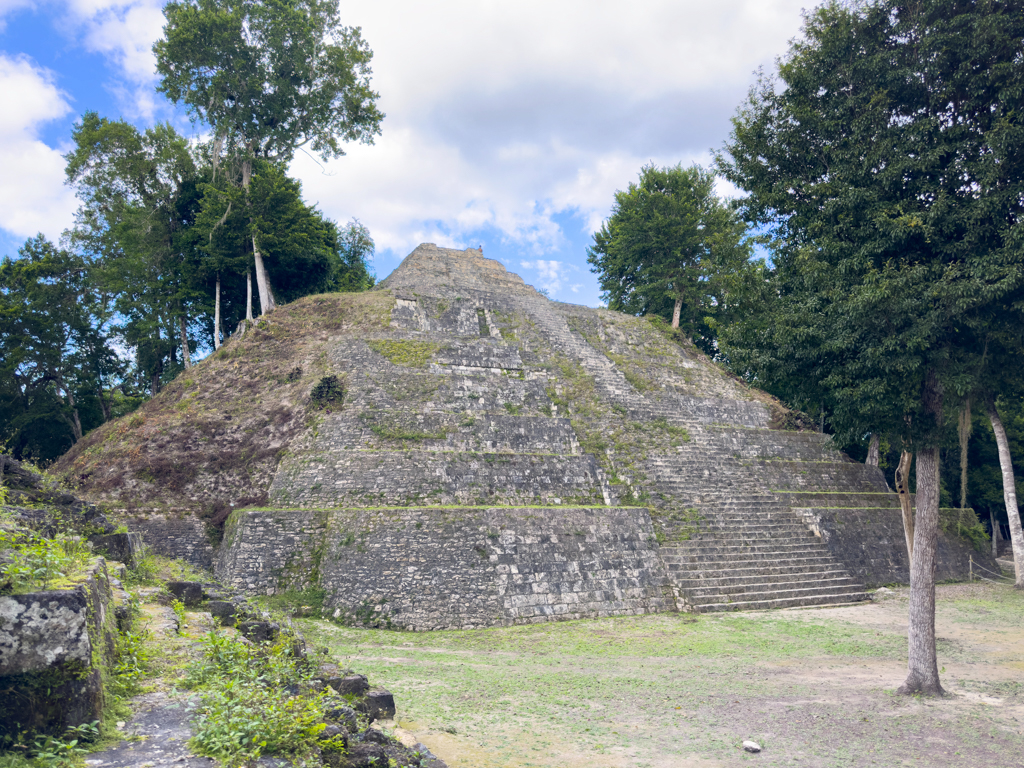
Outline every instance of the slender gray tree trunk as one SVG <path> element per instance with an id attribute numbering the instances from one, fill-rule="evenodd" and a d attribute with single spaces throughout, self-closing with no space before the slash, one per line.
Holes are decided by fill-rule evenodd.
<path id="1" fill-rule="evenodd" d="M 183 315 L 179 317 L 180 333 L 181 348 L 184 366 L 186 370 L 192 367 L 191 357 L 190 353 L 185 320 Z"/>
<path id="2" fill-rule="evenodd" d="M 905 694 L 943 695 L 944 691 L 940 685 L 936 650 L 935 625 L 935 588 L 934 577 L 937 549 L 939 505 L 939 448 L 932 447 L 919 450 L 916 455 L 916 501 L 917 515 L 911 564 L 911 577 L 908 634 L 908 677 L 897 692 Z"/>
<path id="3" fill-rule="evenodd" d="M 672 328 L 677 329 L 679 328 L 681 313 L 682 303 L 682 299 L 677 297 L 675 300 L 672 322 Z"/>
<path id="4" fill-rule="evenodd" d="M 1019 514 L 1016 496 L 1014 472 L 1006 433 L 996 408 L 994 400 L 990 399 L 986 404 L 988 414 L 996 439 L 1003 480 L 1004 499 L 1010 530 L 1010 538 L 1015 568 L 1015 586 L 1019 589 L 1024 589 L 1024 535 Z"/>
<path id="5" fill-rule="evenodd" d="M 221 343 L 221 282 L 219 272 L 216 279 L 215 296 L 214 340 L 215 350 L 219 350 Z"/>
<path id="6" fill-rule="evenodd" d="M 1001 533 L 999 528 L 992 508 L 990 507 L 989 511 L 990 515 L 991 538 L 992 552 L 993 558 L 998 558 L 999 542 L 1001 538 Z"/>
<path id="7" fill-rule="evenodd" d="M 255 234 L 252 234 L 252 240 L 254 251 L 254 261 L 257 285 L 261 304 L 261 316 L 274 309 L 275 303 L 266 272 L 265 267 Z M 248 198 L 248 194 L 251 178 L 252 160 L 244 160 L 242 168 L 242 184 Z"/>
<path id="8" fill-rule="evenodd" d="M 880 460 L 880 438 L 877 433 L 873 433 L 870 438 L 867 455 L 865 463 L 867 465 L 878 467 Z"/>
<path id="9" fill-rule="evenodd" d="M 958 434 L 960 445 L 961 490 L 960 499 L 960 509 L 967 508 L 968 466 L 968 445 L 972 429 L 971 418 L 971 401 L 968 397 L 959 413 Z"/>
<path id="10" fill-rule="evenodd" d="M 261 306 L 261 316 L 266 314 L 274 309 L 276 305 L 264 264 L 255 235 L 253 235 L 252 239 L 254 251 L 255 270 Z"/>
<path id="11" fill-rule="evenodd" d="M 913 511 L 909 488 L 909 474 L 913 457 L 913 454 L 907 451 L 903 451 L 895 475 L 895 481 L 896 489 L 901 506 L 906 543 L 909 562 L 913 563 L 915 537 L 915 528 Z"/>
<path id="12" fill-rule="evenodd" d="M 252 303 L 252 287 L 251 270 L 247 270 L 246 279 L 247 294 L 246 305 L 246 321 L 251 322 L 253 321 Z"/>

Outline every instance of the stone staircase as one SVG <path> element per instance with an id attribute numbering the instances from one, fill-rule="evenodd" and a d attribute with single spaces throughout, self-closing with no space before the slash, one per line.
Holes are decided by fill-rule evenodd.
<path id="1" fill-rule="evenodd" d="M 689 609 L 701 612 L 835 605 L 862 602 L 868 595 L 791 507 L 792 499 L 771 492 L 782 479 L 798 482 L 806 477 L 789 465 L 809 467 L 806 483 L 820 489 L 822 476 L 828 476 L 831 503 L 842 505 L 859 503 L 858 494 L 846 500 L 847 492 L 876 490 L 871 481 L 873 474 L 828 448 L 822 435 L 791 434 L 752 429 L 732 430 L 690 424 L 691 441 L 671 455 L 654 457 L 647 462 L 648 485 L 655 491 L 655 505 L 663 508 L 661 556 L 681 602 Z M 766 457 L 765 450 L 778 450 L 784 443 L 786 457 Z M 689 507 L 682 521 L 670 511 Z"/>
<path id="2" fill-rule="evenodd" d="M 701 504 L 695 533 L 687 529 L 688 539 L 673 535 L 681 526 L 670 523 L 666 526 L 667 538 L 660 551 L 670 578 L 689 609 L 704 612 L 816 606 L 854 603 L 868 599 L 863 589 L 787 506 L 773 497 L 743 494 L 739 500 L 720 500 Z"/>

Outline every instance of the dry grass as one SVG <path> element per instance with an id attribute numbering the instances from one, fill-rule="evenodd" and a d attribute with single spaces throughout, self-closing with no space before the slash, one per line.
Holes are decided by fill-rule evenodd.
<path id="1" fill-rule="evenodd" d="M 344 371 L 333 370 L 326 353 L 329 341 L 345 335 L 375 332 L 387 326 L 394 300 L 388 291 L 310 296 L 279 308 L 239 339 L 231 339 L 217 352 L 183 373 L 134 413 L 91 432 L 53 467 L 66 484 L 91 500 L 105 502 L 112 508 L 130 511 L 140 506 L 174 508 L 199 514 L 219 526 L 231 507 L 264 502 L 280 455 L 315 416 L 309 393 L 325 375 L 344 376 Z"/>

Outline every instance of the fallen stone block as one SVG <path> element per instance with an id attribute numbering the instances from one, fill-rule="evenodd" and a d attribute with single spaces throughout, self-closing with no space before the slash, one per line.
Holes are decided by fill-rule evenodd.
<path id="1" fill-rule="evenodd" d="M 280 635 L 280 627 L 276 622 L 262 621 L 245 621 L 237 624 L 237 627 L 243 636 L 253 642 L 259 643 L 268 642 L 276 642 Z"/>
<path id="2" fill-rule="evenodd" d="M 200 605 L 203 599 L 203 589 L 201 584 L 197 582 L 185 581 L 171 581 L 166 584 L 167 589 L 174 597 L 180 601 L 187 607 L 196 607 Z"/>
<path id="3" fill-rule="evenodd" d="M 230 602 L 221 600 L 213 600 L 207 603 L 206 607 L 212 617 L 218 619 L 222 626 L 234 626 L 236 619 L 236 605 Z"/>
<path id="4" fill-rule="evenodd" d="M 121 563 L 131 568 L 135 568 L 144 554 L 144 547 L 141 535 L 137 533 L 112 533 L 110 534 L 93 536 L 89 539 L 98 553 L 104 555 L 107 559 Z"/>

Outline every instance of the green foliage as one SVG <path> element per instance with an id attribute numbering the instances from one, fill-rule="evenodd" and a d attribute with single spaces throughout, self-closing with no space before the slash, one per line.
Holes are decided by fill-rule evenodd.
<path id="1" fill-rule="evenodd" d="M 158 89 L 175 103 L 183 103 L 194 119 L 204 122 L 218 136 L 247 155 L 287 163 L 299 146 L 305 145 L 325 159 L 343 155 L 342 141 L 372 142 L 383 116 L 375 106 L 378 95 L 369 88 L 371 52 L 357 29 L 341 26 L 337 0 L 302 0 L 285 4 L 251 0 L 173 0 L 164 7 L 164 37 L 153 46 L 161 81 Z"/>
<path id="2" fill-rule="evenodd" d="M 186 671 L 185 686 L 200 691 L 200 701 L 190 747 L 199 754 L 217 758 L 228 766 L 241 766 L 256 760 L 262 755 L 282 755 L 299 758 L 313 754 L 316 747 L 338 751 L 341 746 L 339 742 L 317 740 L 324 728 L 323 694 L 293 695 L 287 687 L 308 683 L 312 673 L 312 667 L 294 654 L 291 638 L 285 637 L 277 644 L 260 648 L 244 643 L 236 636 L 214 631 L 203 640 L 203 655 L 191 663 Z"/>
<path id="3" fill-rule="evenodd" d="M 0 594 L 24 593 L 40 589 L 47 589 L 56 583 L 66 579 L 89 563 L 90 550 L 80 537 L 62 533 L 56 533 L 52 539 L 31 531 L 0 527 L 0 551 L 4 552 L 7 561 L 0 571 Z"/>
<path id="4" fill-rule="evenodd" d="M 730 304 L 726 299 L 733 276 L 746 268 L 750 254 L 742 221 L 714 192 L 714 174 L 697 166 L 658 168 L 650 164 L 641 170 L 639 183 L 631 183 L 626 191 L 616 192 L 611 216 L 594 236 L 594 245 L 588 249 L 588 261 L 597 275 L 609 308 L 639 315 L 658 315 L 670 320 L 678 308 L 682 331 L 709 354 L 715 355 L 715 317 L 721 323 Z"/>
<path id="5" fill-rule="evenodd" d="M 940 510 L 939 523 L 940 529 L 952 536 L 957 536 L 967 539 L 977 551 L 985 551 L 990 545 L 990 537 L 984 526 L 980 522 L 973 509 L 962 509 L 944 508 Z"/>
<path id="6" fill-rule="evenodd" d="M 773 77 L 763 77 L 735 118 L 732 136 L 718 161 L 727 178 L 750 195 L 743 199 L 744 212 L 772 250 L 772 265 L 747 286 L 746 311 L 721 337 L 733 369 L 807 411 L 823 405 L 840 438 L 853 441 L 872 431 L 927 447 L 938 445 L 937 391 L 952 401 L 986 388 L 992 378 L 991 359 L 1023 330 L 1020 200 L 1024 190 L 1024 155 L 1018 151 L 1024 131 L 1016 117 L 1024 108 L 1024 71 L 1019 58 L 1019 41 L 1024 35 L 1024 17 L 1014 5 L 929 0 L 912 4 L 888 0 L 859 4 L 828 3 L 807 16 L 804 31 Z"/>
<path id="7" fill-rule="evenodd" d="M 367 344 L 376 352 L 393 364 L 418 368 L 424 368 L 429 364 L 430 358 L 440 350 L 440 344 L 429 342 L 381 339 L 367 341 Z"/>
<path id="8" fill-rule="evenodd" d="M 343 382 L 335 375 L 331 374 L 322 378 L 313 388 L 310 395 L 312 402 L 320 408 L 340 408 L 344 400 L 345 390 Z"/>
<path id="9" fill-rule="evenodd" d="M 102 423 L 113 406 L 112 388 L 124 366 L 109 346 L 109 308 L 89 278 L 88 265 L 83 257 L 57 247 L 40 235 L 25 242 L 16 259 L 5 258 L 0 264 L 0 440 L 16 458 L 33 458 L 48 463 L 72 446 L 87 430 Z"/>
<path id="10" fill-rule="evenodd" d="M 148 645 L 151 635 L 146 627 L 130 629 L 118 634 L 115 650 L 115 664 L 112 671 L 113 673 L 107 681 L 107 691 L 118 698 L 126 698 L 142 692 L 141 681 L 149 674 L 151 658 Z"/>
<path id="11" fill-rule="evenodd" d="M 94 722 L 68 728 L 61 738 L 47 735 L 36 736 L 28 751 L 34 765 L 49 768 L 75 768 L 89 751 L 85 745 L 96 740 L 99 736 L 99 722 Z"/>
<path id="12" fill-rule="evenodd" d="M 170 606 L 175 615 L 177 622 L 177 633 L 180 635 L 184 634 L 187 618 L 185 605 L 179 600 L 175 599 L 170 604 Z"/>

